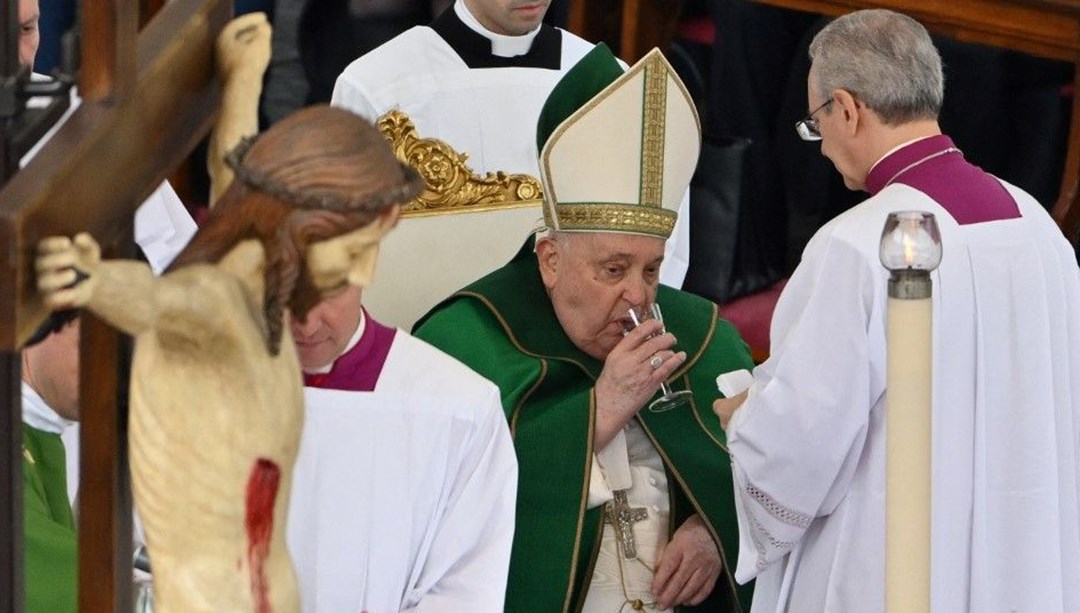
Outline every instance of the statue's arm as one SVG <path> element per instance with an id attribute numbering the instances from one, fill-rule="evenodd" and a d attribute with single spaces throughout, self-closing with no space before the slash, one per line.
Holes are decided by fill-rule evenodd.
<path id="1" fill-rule="evenodd" d="M 271 56 L 271 28 L 264 13 L 249 13 L 230 21 L 217 39 L 217 62 L 222 85 L 222 100 L 221 109 L 210 140 L 207 161 L 211 184 L 211 206 L 218 200 L 233 181 L 233 172 L 225 163 L 225 155 L 244 138 L 258 133 L 258 108 L 264 75 Z"/>
<path id="2" fill-rule="evenodd" d="M 155 295 L 159 281 L 146 263 L 126 260 L 101 261 L 100 247 L 90 235 L 83 233 L 72 239 L 65 237 L 49 237 L 39 243 L 36 264 L 37 284 L 45 305 L 52 310 L 87 308 L 120 330 L 132 336 L 150 329 L 154 324 L 157 314 Z"/>

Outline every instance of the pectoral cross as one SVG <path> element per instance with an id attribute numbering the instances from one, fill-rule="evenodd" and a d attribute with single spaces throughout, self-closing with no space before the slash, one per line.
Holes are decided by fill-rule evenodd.
<path id="1" fill-rule="evenodd" d="M 613 526 L 623 557 L 628 560 L 636 559 L 636 547 L 633 530 L 633 524 L 648 519 L 647 508 L 630 508 L 627 496 L 627 489 L 613 491 L 614 499 L 606 505 L 604 513 L 605 521 Z"/>

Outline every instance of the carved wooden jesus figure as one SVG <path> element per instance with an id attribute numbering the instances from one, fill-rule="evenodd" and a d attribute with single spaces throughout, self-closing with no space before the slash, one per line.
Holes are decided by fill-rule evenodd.
<path id="1" fill-rule="evenodd" d="M 97 243 L 88 235 L 48 238 L 39 245 L 38 284 L 49 308 L 86 307 L 135 338 L 130 401 L 131 464 L 136 505 L 143 520 L 155 578 L 155 609 L 162 613 L 232 612 L 285 613 L 299 610 L 295 579 L 284 538 L 292 466 L 298 449 L 302 416 L 302 380 L 296 352 L 283 318 L 288 310 L 301 320 L 316 302 L 350 285 L 364 285 L 370 280 L 381 237 L 396 223 L 401 204 L 414 197 L 422 186 L 417 174 L 398 163 L 382 136 L 369 123 L 344 110 L 313 106 L 278 123 L 256 140 L 245 142 L 229 156 L 237 178 L 192 241 L 162 278 L 153 276 L 146 265 L 133 261 L 101 260 Z"/>

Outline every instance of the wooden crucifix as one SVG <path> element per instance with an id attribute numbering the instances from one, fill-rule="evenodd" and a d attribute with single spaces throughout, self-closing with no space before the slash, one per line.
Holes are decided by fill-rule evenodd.
<path id="1" fill-rule="evenodd" d="M 20 346 L 47 317 L 34 289 L 33 254 L 38 240 L 48 235 L 90 232 L 113 254 L 130 243 L 135 209 L 209 131 L 219 105 L 220 93 L 214 70 L 214 40 L 233 14 L 231 0 L 172 0 L 138 33 L 139 3 L 135 0 L 81 0 L 82 29 L 79 83 L 83 103 L 31 163 L 8 182 L 0 193 L 0 373 L 0 559 L 0 613 L 22 613 L 22 546 Z M 84 612 L 131 611 L 131 499 L 127 476 L 126 422 L 117 409 L 120 340 L 112 329 L 87 314 L 82 324 L 80 394 L 82 430 L 79 511 L 79 609 Z M 2 5 L 9 17 L 13 13 L 10 0 Z"/>

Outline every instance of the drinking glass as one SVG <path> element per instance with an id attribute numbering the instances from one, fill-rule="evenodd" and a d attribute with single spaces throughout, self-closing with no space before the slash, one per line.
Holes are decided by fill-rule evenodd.
<path id="1" fill-rule="evenodd" d="M 675 408 L 687 403 L 692 394 L 690 390 L 673 391 L 665 380 L 660 387 L 661 396 L 652 401 L 648 406 L 649 410 L 653 412 L 664 412 Z M 651 318 L 663 323 L 663 318 L 661 310 L 658 304 L 653 302 L 640 315 L 636 309 L 632 308 L 628 310 L 629 316 L 635 327 Z M 662 328 L 659 334 L 666 334 L 666 329 Z"/>

